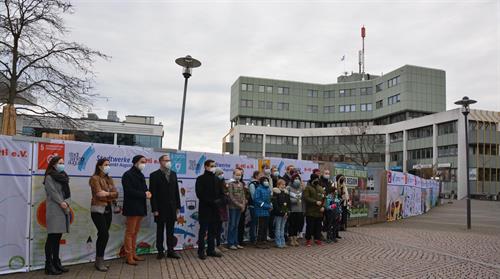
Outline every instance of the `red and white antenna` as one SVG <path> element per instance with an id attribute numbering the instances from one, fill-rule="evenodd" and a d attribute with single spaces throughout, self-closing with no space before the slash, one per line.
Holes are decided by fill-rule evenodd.
<path id="1" fill-rule="evenodd" d="M 362 49 L 360 52 L 360 60 L 359 64 L 360 68 L 359 70 L 362 75 L 363 80 L 364 79 L 365 71 L 365 51 L 364 42 L 366 35 L 366 29 L 363 24 L 361 29 L 362 45 Z"/>

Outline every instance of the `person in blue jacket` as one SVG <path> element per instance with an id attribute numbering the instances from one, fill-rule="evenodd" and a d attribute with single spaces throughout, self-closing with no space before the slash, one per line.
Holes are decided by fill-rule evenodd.
<path id="1" fill-rule="evenodd" d="M 268 233 L 268 226 L 270 213 L 272 210 L 271 195 L 270 184 L 268 178 L 264 176 L 259 178 L 259 183 L 256 188 L 254 195 L 253 200 L 255 211 L 255 215 L 257 219 L 257 243 L 256 247 L 262 249 L 267 249 L 270 247 L 266 245 L 266 241 Z"/>

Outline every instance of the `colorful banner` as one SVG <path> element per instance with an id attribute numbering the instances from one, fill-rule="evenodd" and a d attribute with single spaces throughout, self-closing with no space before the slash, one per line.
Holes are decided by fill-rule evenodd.
<path id="1" fill-rule="evenodd" d="M 29 241 L 30 235 L 29 231 L 30 213 L 30 197 L 32 150 L 32 144 L 19 141 L 14 141 L 9 137 L 0 136 L 0 221 L 0 274 L 25 271 L 29 271 Z"/>

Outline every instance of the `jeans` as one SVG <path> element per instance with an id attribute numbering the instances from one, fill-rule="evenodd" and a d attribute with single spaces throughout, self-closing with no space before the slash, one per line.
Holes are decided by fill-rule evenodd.
<path id="1" fill-rule="evenodd" d="M 198 255 L 204 255 L 205 253 L 205 237 L 207 234 L 207 239 L 208 245 L 207 250 L 207 254 L 214 254 L 215 252 L 215 237 L 217 229 L 218 223 L 219 222 L 200 222 L 199 226 L 198 243 Z"/>
<path id="2" fill-rule="evenodd" d="M 110 206 L 104 213 L 91 212 L 91 217 L 94 224 L 97 229 L 96 253 L 96 257 L 104 257 L 105 250 L 109 237 L 109 229 L 111 224 L 112 218 L 112 214 Z"/>
<path id="3" fill-rule="evenodd" d="M 229 211 L 229 219 L 228 230 L 228 234 L 227 238 L 228 246 L 235 246 L 239 245 L 238 236 L 238 227 L 241 214 L 241 210 L 237 209 L 230 208 Z"/>
<path id="4" fill-rule="evenodd" d="M 239 222 L 238 227 L 238 234 L 237 239 L 238 237 L 238 243 L 243 243 L 244 239 L 245 230 L 246 224 L 246 216 L 247 208 L 245 208 L 245 211 L 241 213 Z"/>
<path id="5" fill-rule="evenodd" d="M 274 232 L 275 237 L 275 241 L 276 245 L 280 247 L 284 247 L 285 245 L 285 241 L 284 234 L 286 221 L 287 219 L 283 216 L 275 216 L 274 218 L 274 222 L 275 234 Z"/>

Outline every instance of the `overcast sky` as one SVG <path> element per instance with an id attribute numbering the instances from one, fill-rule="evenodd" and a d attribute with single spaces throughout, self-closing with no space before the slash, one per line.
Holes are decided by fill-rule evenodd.
<path id="1" fill-rule="evenodd" d="M 96 62 L 97 92 L 109 98 L 108 102 L 101 100 L 93 109 L 101 117 L 106 117 L 108 110 L 117 110 L 122 120 L 126 114 L 151 115 L 164 124 L 165 136 L 163 146 L 177 148 L 182 101 L 183 80 L 180 67 L 173 62 L 176 58 L 189 54 L 202 61 L 202 66 L 194 71 L 189 83 L 184 132 L 183 150 L 221 152 L 221 138 L 229 131 L 230 86 L 241 75 L 320 83 L 334 83 L 345 67 L 339 57 L 346 55 L 346 70 L 357 71 L 357 51 L 361 48 L 360 27 L 366 25 L 366 71 L 375 74 L 391 71 L 406 64 L 442 69 L 446 71 L 447 109 L 455 108 L 453 102 L 465 95 L 478 100 L 476 108 L 500 111 L 500 56 L 499 51 L 500 1 L 379 1 L 293 2 L 267 1 L 213 2 L 131 1 L 82 0 L 74 1 L 75 13 L 67 17 L 67 25 L 72 29 L 71 38 L 112 56 L 111 60 Z"/>

